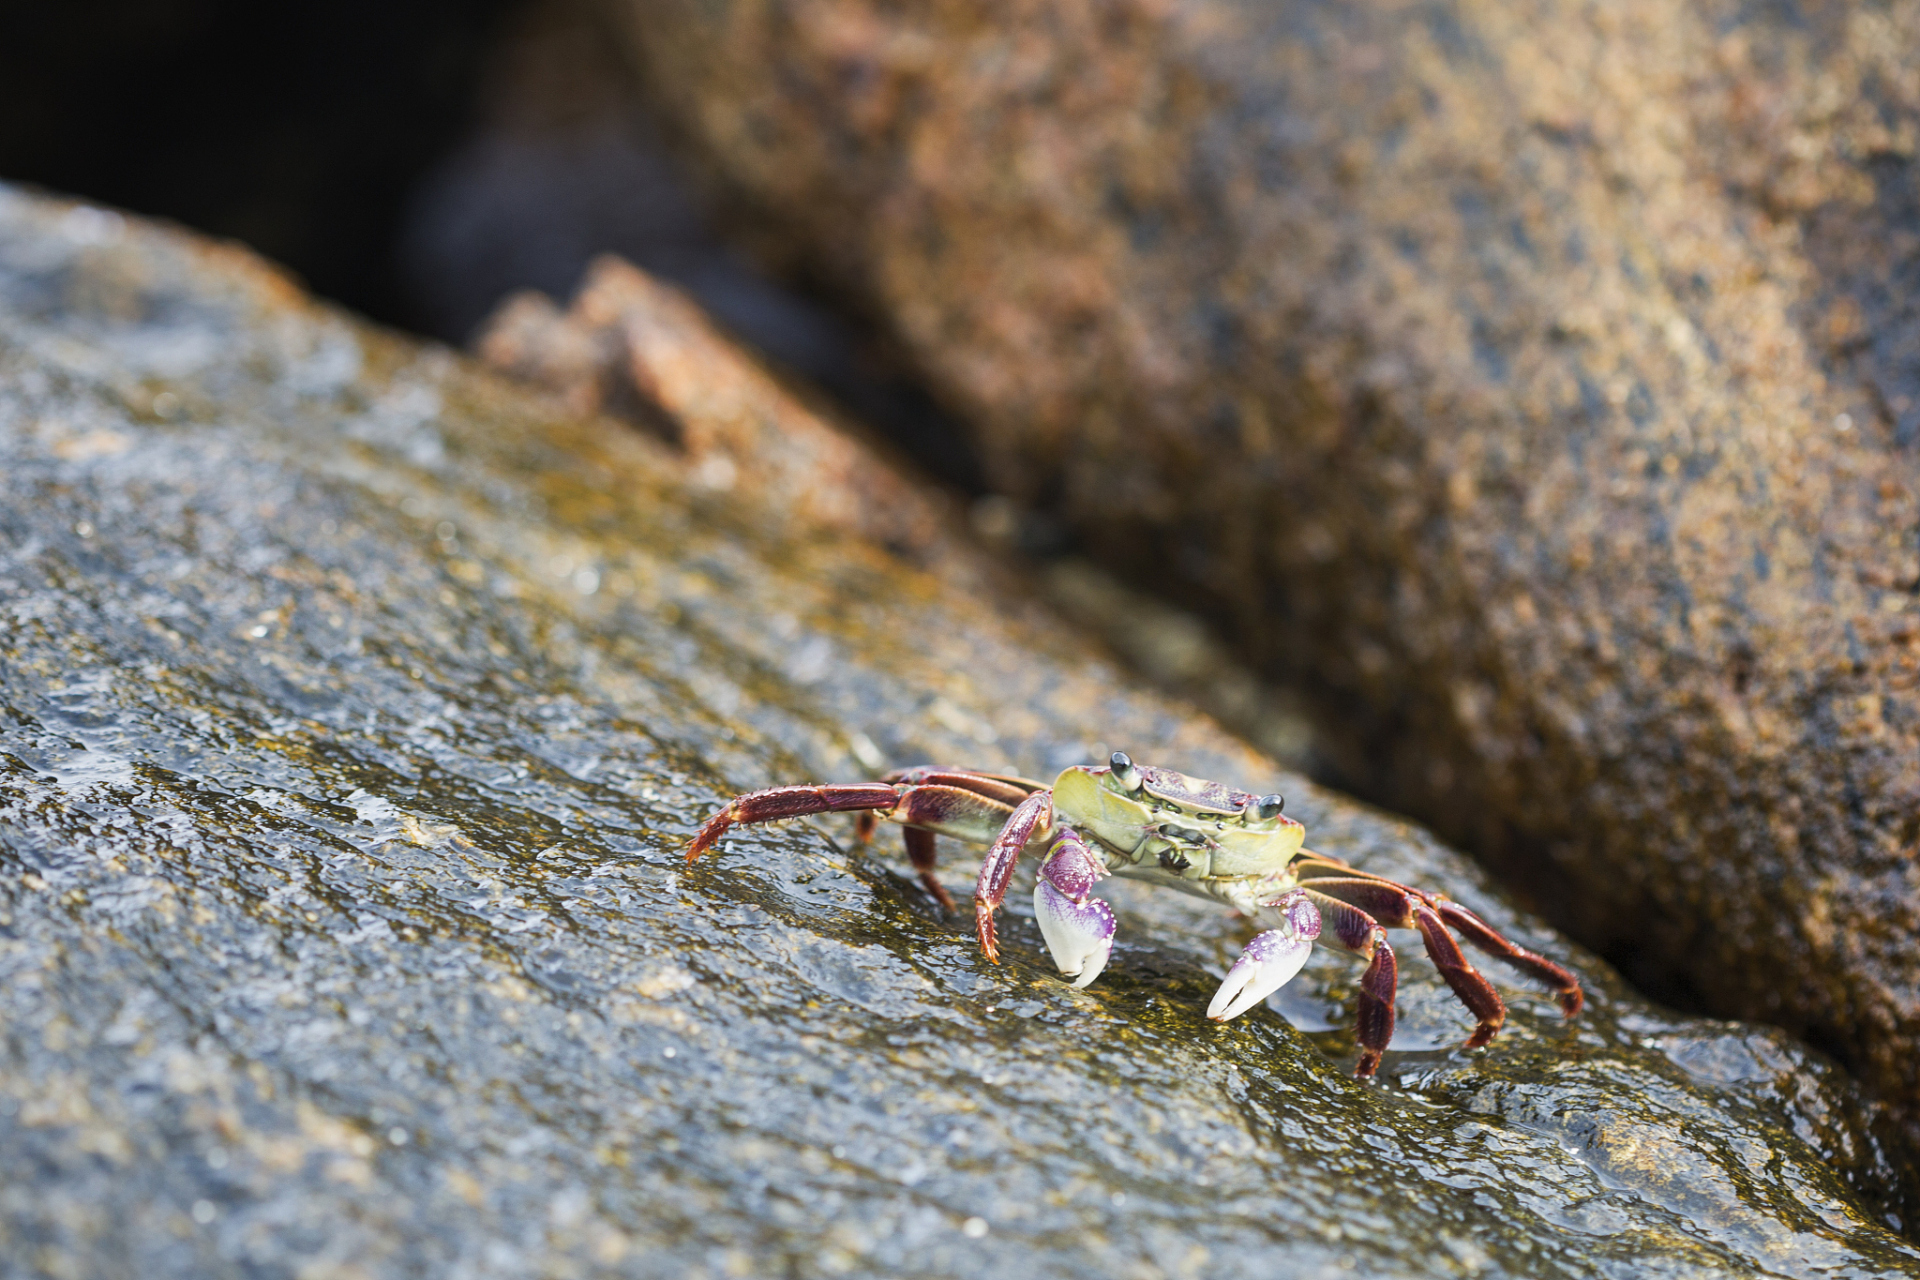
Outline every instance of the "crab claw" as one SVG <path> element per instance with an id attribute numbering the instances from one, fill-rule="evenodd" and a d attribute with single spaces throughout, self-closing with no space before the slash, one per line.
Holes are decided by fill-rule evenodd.
<path id="1" fill-rule="evenodd" d="M 1282 927 L 1256 934 L 1233 965 L 1207 1009 L 1209 1019 L 1227 1021 L 1261 1003 L 1301 970 L 1321 929 L 1318 913 L 1303 893 L 1295 892 L 1276 905 L 1283 918 Z"/>
<path id="2" fill-rule="evenodd" d="M 1115 918 L 1109 906 L 1098 897 L 1076 902 L 1043 878 L 1037 882 L 1035 893 L 1035 915 L 1051 954 L 1063 977 L 1075 978 L 1073 986 L 1083 988 L 1094 981 L 1108 961 L 1116 928 Z"/>
<path id="3" fill-rule="evenodd" d="M 1036 880 L 1035 915 L 1050 952 L 1063 976 L 1076 979 L 1072 985 L 1083 989 L 1101 973 L 1110 955 L 1117 922 L 1107 903 L 1089 895 L 1093 884 L 1106 874 L 1105 868 L 1077 835 L 1068 831 L 1057 839 Z"/>

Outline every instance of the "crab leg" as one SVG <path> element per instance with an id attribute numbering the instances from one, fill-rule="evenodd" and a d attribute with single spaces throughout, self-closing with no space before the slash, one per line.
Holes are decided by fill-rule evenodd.
<path id="1" fill-rule="evenodd" d="M 863 811 L 861 817 L 875 816 L 976 842 L 985 842 L 1007 819 L 1013 806 L 972 791 L 944 785 L 901 785 L 879 782 L 834 785 L 782 787 L 740 796 L 706 822 L 688 848 L 689 862 L 717 842 L 732 825 L 760 823 L 827 812 Z"/>
<path id="2" fill-rule="evenodd" d="M 1397 988 L 1397 959 L 1382 926 L 1366 911 L 1309 887 L 1305 892 L 1319 909 L 1324 924 L 1344 947 L 1370 959 L 1361 980 L 1356 1035 L 1363 1052 L 1354 1074 L 1362 1078 L 1373 1076 L 1392 1037 L 1395 1019 L 1394 998 Z"/>
<path id="3" fill-rule="evenodd" d="M 881 781 L 903 789 L 930 785 L 970 792 L 1005 807 L 989 827 L 959 837 L 984 843 L 990 840 L 1007 813 L 1034 791 L 1042 788 L 1042 784 L 1011 776 L 977 773 L 962 769 L 921 766 L 892 771 L 882 777 Z M 864 811 L 856 819 L 856 836 L 863 844 L 872 838 L 882 815 L 872 811 Z"/>
<path id="4" fill-rule="evenodd" d="M 1477 1021 L 1475 1030 L 1464 1043 L 1465 1048 L 1481 1048 L 1491 1041 L 1504 1023 L 1507 1008 L 1492 984 L 1470 964 L 1436 912 L 1425 904 L 1414 900 L 1412 912 L 1429 956 L 1458 999 L 1473 1013 Z"/>
<path id="5" fill-rule="evenodd" d="M 884 782 L 904 786 L 935 785 L 969 792 L 1005 806 L 1008 812 L 1043 784 L 1009 775 L 982 774 L 963 769 L 923 766 L 893 771 L 883 776 Z M 946 911 L 955 911 L 957 907 L 950 894 L 934 875 L 937 858 L 935 835 L 931 830 L 908 826 L 902 832 L 906 849 L 923 885 Z M 881 815 L 873 811 L 863 811 L 856 818 L 856 838 L 863 844 L 869 841 L 877 828 Z"/>
<path id="6" fill-rule="evenodd" d="M 1326 855 L 1308 852 L 1294 861 L 1293 868 L 1301 882 L 1320 889 L 1336 882 L 1366 882 L 1387 888 L 1395 894 L 1404 894 L 1432 909 L 1475 948 L 1506 963 L 1551 989 L 1566 1017 L 1574 1016 L 1583 1008 L 1584 996 L 1577 979 L 1564 966 L 1512 943 L 1468 909 L 1443 896 L 1414 889 L 1352 867 Z M 1389 927 L 1413 927 L 1413 921 L 1400 921 L 1392 908 L 1377 910 L 1351 895 L 1341 894 L 1347 900 L 1367 907 Z"/>
<path id="7" fill-rule="evenodd" d="M 1354 1074 L 1364 1079 L 1373 1076 L 1392 1037 L 1395 1018 L 1394 1000 L 1397 989 L 1397 958 L 1383 931 L 1376 929 L 1372 958 L 1362 975 L 1356 1033 L 1363 1052 Z"/>
<path id="8" fill-rule="evenodd" d="M 922 766 L 890 772 L 882 777 L 883 782 L 906 786 L 933 784 L 959 788 L 1003 803 L 1012 808 L 1036 791 L 1045 789 L 1044 784 L 1010 775 L 985 774 L 958 768 Z"/>
<path id="9" fill-rule="evenodd" d="M 936 837 L 933 831 L 916 827 L 905 827 L 902 834 L 906 849 L 923 885 L 945 910 L 950 912 L 958 909 L 949 892 L 933 873 L 936 863 Z"/>
<path id="10" fill-rule="evenodd" d="M 733 823 L 753 824 L 821 813 L 895 808 L 900 799 L 900 789 L 882 782 L 832 785 L 779 787 L 738 796 L 704 824 L 688 847 L 687 860 L 691 862 L 720 839 Z"/>
<path id="11" fill-rule="evenodd" d="M 1015 808 L 992 845 L 980 871 L 975 894 L 976 927 L 981 947 L 989 960 L 997 964 L 997 937 L 993 914 L 1003 900 L 1019 857 L 1028 844 L 1046 838 L 1052 829 L 1052 790 L 1044 788 L 1029 796 Z"/>
<path id="12" fill-rule="evenodd" d="M 1565 1016 L 1573 1017 L 1583 1008 L 1584 997 L 1578 982 L 1568 970 L 1556 963 L 1512 943 L 1466 908 L 1450 901 L 1440 900 L 1434 904 L 1440 916 L 1478 950 L 1502 960 L 1552 989 Z"/>
<path id="13" fill-rule="evenodd" d="M 1360 919 L 1339 919 L 1336 929 L 1344 944 L 1364 952 L 1371 945 L 1375 961 L 1363 977 L 1359 1037 L 1364 1054 L 1356 1074 L 1371 1075 L 1391 1033 L 1393 987 L 1388 970 L 1376 971 L 1385 936 L 1369 939 L 1369 933 L 1387 927 L 1418 929 L 1431 959 L 1456 996 L 1476 1018 L 1476 1027 L 1463 1046 L 1476 1049 L 1490 1042 L 1503 1025 L 1507 1009 L 1492 984 L 1471 965 L 1449 931 L 1449 924 L 1477 949 L 1504 961 L 1553 989 L 1565 1016 L 1574 1016 L 1584 1001 L 1577 979 L 1560 965 L 1510 942 L 1474 914 L 1440 895 L 1427 893 L 1353 868 L 1337 859 L 1307 852 L 1292 864 L 1299 881 L 1317 900 L 1336 899 Z"/>
<path id="14" fill-rule="evenodd" d="M 1326 894 L 1362 911 L 1379 927 L 1419 929 L 1429 955 L 1456 997 L 1474 1014 L 1478 1024 L 1464 1046 L 1478 1049 L 1490 1041 L 1502 1026 L 1506 1015 L 1505 1005 L 1492 985 L 1469 963 L 1439 917 L 1417 891 L 1370 877 L 1313 878 L 1307 882 L 1315 893 Z"/>

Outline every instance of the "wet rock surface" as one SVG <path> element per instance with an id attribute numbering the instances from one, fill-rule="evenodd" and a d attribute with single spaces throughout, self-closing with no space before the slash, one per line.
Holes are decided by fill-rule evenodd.
<path id="1" fill-rule="evenodd" d="M 1905 1210 L 1873 1117 L 1837 1071 L 1775 1031 L 1668 1015 L 1630 995 L 1608 969 L 1508 907 L 1480 872 L 1421 832 L 1282 774 L 1196 716 L 1128 687 L 1061 630 L 964 577 L 962 545 L 904 560 L 807 506 L 761 501 L 751 460 L 721 489 L 710 465 L 603 419 L 577 418 L 460 360 L 326 311 L 244 254 L 0 187 L 0 1148 L 0 1272 L 11 1275 L 1349 1275 L 1909 1275 L 1920 1255 L 1882 1225 Z M 1022 892 L 1012 896 L 1004 965 L 984 965 L 963 921 L 942 918 L 889 847 L 855 852 L 841 823 L 744 830 L 693 869 L 680 858 L 688 833 L 735 790 L 937 757 L 1050 770 L 1115 746 L 1287 796 L 1319 847 L 1386 874 L 1449 888 L 1515 937 L 1579 968 L 1592 1001 L 1576 1024 L 1499 974 L 1513 1017 L 1491 1050 L 1458 1054 L 1469 1021 L 1422 958 L 1404 961 L 1400 1034 L 1377 1084 L 1350 1079 L 1355 963 L 1323 950 L 1268 1009 L 1216 1027 L 1200 1011 L 1248 928 L 1185 898 L 1115 886 L 1121 942 L 1105 976 L 1081 993 L 1052 976 Z"/>
<path id="2" fill-rule="evenodd" d="M 617 0 L 658 97 L 741 203 L 769 212 L 768 237 L 886 317 L 948 399 L 971 417 L 996 485 L 1075 524 L 1085 546 L 1152 586 L 1204 606 L 1248 654 L 1312 698 L 1332 772 L 1473 848 L 1649 985 L 1706 1008 L 1779 1022 L 1831 1048 L 1920 1121 L 1920 863 L 1919 367 L 1916 363 L 1920 5 L 1266 3 L 1262 0 L 976 5 Z"/>

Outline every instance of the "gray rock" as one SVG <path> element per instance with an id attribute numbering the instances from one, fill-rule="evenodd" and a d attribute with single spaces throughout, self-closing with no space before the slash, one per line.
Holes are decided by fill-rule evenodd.
<path id="1" fill-rule="evenodd" d="M 1666 1015 L 1631 996 L 1605 967 L 1510 908 L 1471 866 L 1421 832 L 1279 773 L 1204 720 L 1129 687 L 1061 629 L 1002 596 L 959 543 L 928 540 L 917 564 L 876 548 L 815 496 L 785 508 L 747 455 L 723 489 L 716 468 L 602 419 L 580 419 L 459 359 L 329 312 L 247 255 L 103 212 L 0 189 L 0 1141 L 0 1274 L 65 1276 L 708 1275 L 1911 1275 L 1920 1256 L 1884 1226 L 1894 1174 L 1844 1076 L 1775 1031 Z M 1502 977 L 1514 1017 L 1489 1051 L 1455 1052 L 1469 1022 L 1422 960 L 1407 961 L 1400 1036 L 1378 1084 L 1349 1078 L 1354 963 L 1324 950 L 1269 1009 L 1217 1027 L 1200 1012 L 1244 927 L 1170 894 L 1116 892 L 1122 943 L 1105 977 L 1083 992 L 1056 979 L 1016 893 L 1004 965 L 984 965 L 963 922 L 941 918 L 891 850 L 853 851 L 839 823 L 741 831 L 706 863 L 684 865 L 685 838 L 729 793 L 778 780 L 860 776 L 869 756 L 1055 768 L 1113 746 L 1287 795 L 1321 847 L 1389 874 L 1449 888 L 1518 938 L 1579 968 L 1593 1001 L 1577 1024 Z M 747 440 L 767 390 L 714 377 L 716 395 Z"/>

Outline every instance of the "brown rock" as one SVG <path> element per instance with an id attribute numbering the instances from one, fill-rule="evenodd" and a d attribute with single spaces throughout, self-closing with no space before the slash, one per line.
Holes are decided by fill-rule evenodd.
<path id="1" fill-rule="evenodd" d="M 969 572 L 951 559 L 952 542 L 945 529 L 952 516 L 936 497 L 906 484 L 896 471 L 796 397 L 761 364 L 729 340 L 685 294 L 615 257 L 595 261 L 570 310 L 563 312 L 538 291 L 523 291 L 504 301 L 475 345 L 487 363 L 551 389 L 570 414 L 608 413 L 641 421 L 681 446 L 695 483 L 715 492 L 734 491 L 771 519 L 799 521 L 815 529 L 865 537 L 926 563 L 937 558 L 964 580 Z"/>
<path id="2" fill-rule="evenodd" d="M 1000 487 L 1063 513 L 1107 560 L 1211 610 L 1267 669 L 1305 684 L 1345 776 L 1528 877 L 1557 917 L 1657 989 L 1803 1032 L 1920 1115 L 1920 890 L 1919 505 L 1920 285 L 1920 4 L 1434 4 L 1020 0 L 1009 4 L 650 0 L 622 7 L 654 91 L 735 194 L 775 219 L 778 242 L 884 315 L 947 398 L 969 414 Z"/>

